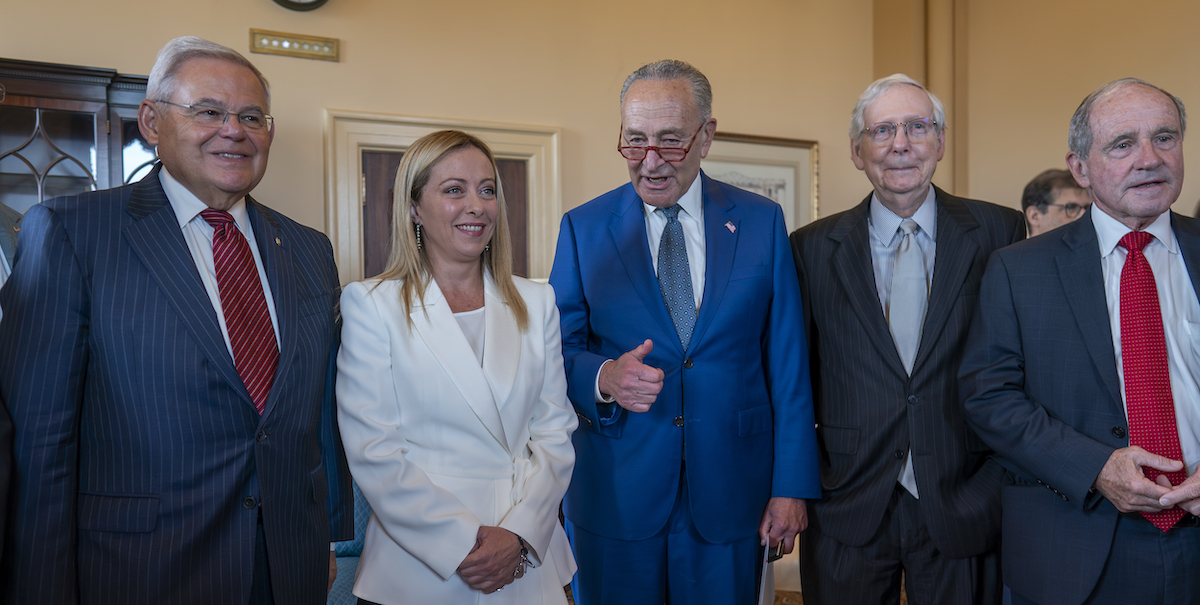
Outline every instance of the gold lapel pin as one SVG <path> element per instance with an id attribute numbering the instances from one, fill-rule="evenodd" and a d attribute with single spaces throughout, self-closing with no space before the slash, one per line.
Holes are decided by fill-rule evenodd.
<path id="1" fill-rule="evenodd" d="M 280 246 L 282 245 L 280 240 L 281 239 L 277 237 L 276 236 L 275 241 L 278 246 Z"/>

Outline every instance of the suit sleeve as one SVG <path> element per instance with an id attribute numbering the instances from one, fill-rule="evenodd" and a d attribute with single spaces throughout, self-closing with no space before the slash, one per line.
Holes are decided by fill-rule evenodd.
<path id="1" fill-rule="evenodd" d="M 13 449 L 15 460 L 11 519 L 13 523 L 5 546 L 4 574 L 0 581 L 5 597 L 0 601 L 18 603 L 78 603 L 76 521 L 79 426 L 88 366 L 89 302 L 87 282 L 60 218 L 43 204 L 30 209 L 25 219 L 14 269 L 0 296 L 4 314 L 0 329 L 0 397 L 12 418 L 14 432 Z"/>
<path id="2" fill-rule="evenodd" d="M 782 210 L 776 205 L 772 235 L 773 288 L 768 326 L 763 335 L 763 348 L 774 417 L 774 461 L 771 496 L 811 499 L 820 498 L 821 494 L 810 371 L 803 321 L 803 311 L 795 263 L 784 225 Z"/>
<path id="3" fill-rule="evenodd" d="M 554 289 L 561 321 L 562 350 L 567 381 L 567 394 L 584 427 L 597 433 L 613 437 L 620 437 L 620 425 L 616 424 L 625 411 L 615 404 L 597 404 L 595 397 L 596 381 L 601 367 L 608 358 L 589 351 L 590 330 L 589 309 L 584 290 L 571 214 L 566 214 L 562 219 L 554 261 L 549 280 Z"/>
<path id="4" fill-rule="evenodd" d="M 354 540 L 354 509 L 352 479 L 346 459 L 337 419 L 336 398 L 337 353 L 340 345 L 341 320 L 339 300 L 341 292 L 337 277 L 337 271 L 332 258 L 332 249 L 328 248 L 330 259 L 330 292 L 335 328 L 327 362 L 325 388 L 321 405 L 321 438 L 323 465 L 330 488 L 327 495 L 327 505 L 329 512 L 331 541 Z"/>
<path id="5" fill-rule="evenodd" d="M 1088 497 L 1094 481 L 1114 449 L 1077 432 L 1073 427 L 1050 415 L 1044 406 L 1033 400 L 1026 394 L 1026 362 L 1017 307 L 1004 254 L 993 254 L 985 272 L 976 313 L 969 335 L 965 355 L 960 368 L 960 377 L 968 421 L 978 434 L 993 450 L 1031 476 L 1066 495 L 1073 507 L 1093 506 L 1099 499 Z"/>
<path id="6" fill-rule="evenodd" d="M 530 465 L 523 485 L 516 485 L 522 496 L 498 525 L 526 539 L 538 558 L 547 553 L 551 539 L 558 522 L 559 507 L 570 481 L 575 459 L 575 452 L 570 437 L 579 423 L 567 400 L 558 314 L 554 304 L 552 291 L 544 286 L 547 298 L 537 306 L 542 310 L 542 325 L 540 331 L 544 336 L 545 357 L 544 378 L 541 391 L 528 424 L 530 436 L 528 444 Z M 531 323 L 539 318 L 531 317 Z"/>
<path id="7" fill-rule="evenodd" d="M 402 317 L 385 318 L 365 285 L 353 282 L 344 291 L 341 304 L 343 317 L 342 343 L 337 362 L 337 401 L 339 425 L 348 461 L 360 488 L 386 532 L 394 541 L 445 579 L 452 577 L 463 560 L 473 548 L 481 522 L 455 495 L 433 483 L 423 470 L 405 457 L 410 447 L 404 434 L 399 412 L 401 406 L 417 404 L 404 400 L 410 389 L 395 383 L 393 363 L 404 367 L 405 361 L 393 357 L 386 326 L 389 321 L 405 321 Z"/>

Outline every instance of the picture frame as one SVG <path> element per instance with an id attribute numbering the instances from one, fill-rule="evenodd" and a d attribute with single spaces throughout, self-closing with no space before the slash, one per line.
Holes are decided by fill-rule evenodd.
<path id="1" fill-rule="evenodd" d="M 790 232 L 816 219 L 819 215 L 819 145 L 818 141 L 722 132 L 718 130 L 706 157 L 702 162 L 702 168 L 709 177 L 767 197 L 780 204 L 784 212 L 786 228 Z"/>

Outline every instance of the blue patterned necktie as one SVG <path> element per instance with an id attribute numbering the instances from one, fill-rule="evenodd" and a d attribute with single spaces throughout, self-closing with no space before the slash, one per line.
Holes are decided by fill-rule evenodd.
<path id="1" fill-rule="evenodd" d="M 667 208 L 656 209 L 667 218 L 667 223 L 663 231 L 658 252 L 658 273 L 661 293 L 669 311 L 682 346 L 686 351 L 696 322 L 697 313 L 689 264 L 683 230 L 677 216 L 682 207 L 675 205 Z"/>

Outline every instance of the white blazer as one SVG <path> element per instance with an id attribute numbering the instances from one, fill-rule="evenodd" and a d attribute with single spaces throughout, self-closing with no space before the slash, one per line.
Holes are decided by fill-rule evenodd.
<path id="1" fill-rule="evenodd" d="M 436 282 L 431 281 L 424 297 L 406 318 L 399 297 L 399 282 L 372 280 L 349 284 L 341 297 L 343 324 L 336 390 L 340 431 L 352 474 L 373 508 L 353 591 L 359 597 L 383 604 L 520 603 L 564 603 L 563 589 L 577 569 L 558 516 L 559 505 L 569 483 L 575 456 L 570 436 L 578 423 L 566 396 L 558 312 L 551 287 L 514 277 L 529 312 L 529 330 L 523 334 L 485 271 L 485 336 L 482 368 Z M 531 548 L 536 567 L 500 592 L 488 596 L 470 588 L 455 571 L 474 546 L 479 526 L 500 526 L 521 536 Z"/>

